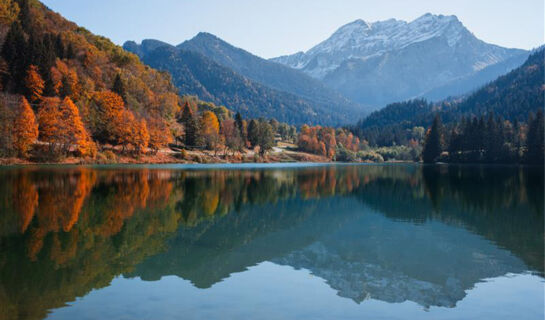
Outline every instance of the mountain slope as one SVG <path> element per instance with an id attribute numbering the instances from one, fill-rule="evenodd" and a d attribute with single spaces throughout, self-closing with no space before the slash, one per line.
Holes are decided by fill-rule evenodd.
<path id="1" fill-rule="evenodd" d="M 328 104 L 311 101 L 289 93 L 273 89 L 245 77 L 197 52 L 182 49 L 154 40 L 144 40 L 140 46 L 133 42 L 125 42 L 124 49 L 139 54 L 144 63 L 161 70 L 168 71 L 172 76 L 174 84 L 179 88 L 181 94 L 192 95 L 197 95 L 202 99 L 226 106 L 235 111 L 239 112 L 246 117 L 255 117 L 275 118 L 280 121 L 298 125 L 306 123 L 335 125 L 349 122 L 352 117 L 363 114 L 353 109 L 349 110 L 339 108 L 335 109 Z"/>
<path id="2" fill-rule="evenodd" d="M 447 16 L 427 14 L 409 23 L 393 19 L 371 23 L 359 20 L 343 26 L 328 39 L 306 52 L 272 59 L 272 60 L 303 71 L 327 84 L 352 100 L 365 105 L 380 106 L 393 102 L 420 96 L 436 87 L 445 86 L 450 82 L 474 74 L 487 67 L 524 53 L 524 50 L 508 49 L 486 43 L 478 39 L 454 16 Z M 438 98 L 443 98 L 455 94 L 456 90 L 445 90 L 438 92 Z M 493 78 L 502 74 L 495 72 Z M 479 86 L 485 83 L 474 83 Z"/>
<path id="3" fill-rule="evenodd" d="M 466 94 L 470 94 L 484 84 L 493 81 L 500 76 L 506 74 L 522 65 L 531 54 L 528 52 L 524 52 L 514 56 L 503 61 L 489 66 L 472 74 L 451 81 L 444 85 L 436 87 L 421 95 L 422 97 L 433 101 L 437 101 L 447 97 L 452 97 L 461 96 Z"/>
<path id="4" fill-rule="evenodd" d="M 176 47 L 183 49 L 198 52 L 209 58 L 222 66 L 229 68 L 242 75 L 259 83 L 274 89 L 287 92 L 304 98 L 310 101 L 321 104 L 329 104 L 332 108 L 351 109 L 360 109 L 360 107 L 354 103 L 349 101 L 336 92 L 326 86 L 321 82 L 312 78 L 304 73 L 274 62 L 263 59 L 252 54 L 242 49 L 233 46 L 219 38 L 209 33 L 200 33 L 192 39 L 184 42 Z"/>
<path id="5" fill-rule="evenodd" d="M 355 129 L 360 136 L 379 135 L 378 141 L 388 133 L 398 132 L 418 126 L 426 127 L 430 125 L 435 114 L 439 113 L 445 123 L 459 120 L 463 117 L 471 117 L 491 113 L 511 121 L 525 121 L 530 113 L 534 113 L 543 108 L 545 87 L 544 83 L 545 55 L 545 48 L 532 53 L 523 65 L 487 84 L 464 99 L 456 101 L 444 101 L 434 105 L 422 100 L 416 100 L 392 104 L 380 110 L 373 113 L 358 123 Z"/>
<path id="6" fill-rule="evenodd" d="M 142 61 L 152 67 L 169 72 L 172 76 L 174 84 L 178 87 L 181 94 L 192 95 L 198 95 L 201 99 L 224 105 L 246 117 L 253 117 L 275 118 L 280 121 L 295 124 L 311 123 L 330 124 L 346 123 L 350 119 L 348 114 L 337 114 L 333 112 L 324 105 L 317 105 L 294 95 L 269 88 L 240 75 L 228 68 L 220 65 L 197 52 L 179 49 L 173 46 L 165 44 L 161 46 L 154 47 L 158 42 L 145 41 L 139 46 L 130 41 L 124 45 L 125 49 L 140 53 Z"/>

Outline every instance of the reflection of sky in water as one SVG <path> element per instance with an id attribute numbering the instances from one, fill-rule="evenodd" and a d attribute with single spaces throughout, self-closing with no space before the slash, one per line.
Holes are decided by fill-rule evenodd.
<path id="1" fill-rule="evenodd" d="M 306 270 L 295 270 L 290 267 L 265 262 L 248 269 L 248 271 L 234 274 L 229 278 L 206 289 L 197 289 L 188 281 L 173 276 L 165 277 L 160 281 L 146 282 L 139 279 L 115 278 L 110 287 L 94 291 L 84 298 L 70 304 L 70 307 L 57 310 L 50 315 L 50 319 L 316 319 L 360 319 L 370 315 L 375 319 L 543 319 L 543 279 L 529 274 L 511 275 L 490 279 L 476 285 L 455 308 L 432 307 L 427 310 L 413 302 L 391 304 L 377 300 L 370 299 L 358 304 L 351 300 L 339 297 L 321 278 L 313 276 Z"/>
<path id="2" fill-rule="evenodd" d="M 251 166 L 242 171 L 228 165 L 226 170 L 184 170 L 101 167 L 97 170 L 89 168 L 19 169 L 0 171 L 0 243 L 6 250 L 0 251 L 0 319 L 42 319 L 50 309 L 53 319 L 170 319 L 188 318 L 213 319 L 344 319 L 368 317 L 375 319 L 543 319 L 543 172 L 517 168 L 457 166 L 422 167 L 413 165 L 377 166 L 330 166 L 305 168 L 295 165 L 267 170 Z"/>

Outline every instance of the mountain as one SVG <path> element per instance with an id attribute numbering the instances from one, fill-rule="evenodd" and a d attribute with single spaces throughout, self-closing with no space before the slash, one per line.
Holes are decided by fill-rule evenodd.
<path id="1" fill-rule="evenodd" d="M 187 95 L 197 95 L 201 99 L 223 105 L 247 117 L 258 118 L 256 117 L 274 118 L 280 121 L 298 125 L 307 123 L 312 124 L 337 125 L 349 123 L 354 116 L 360 116 L 365 114 L 361 107 L 349 101 L 317 81 L 300 72 L 260 58 L 232 46 L 211 35 L 202 33 L 195 38 L 176 47 L 157 40 L 144 40 L 140 45 L 130 40 L 122 46 L 128 51 L 139 55 L 143 62 L 155 68 L 169 72 L 180 93 Z M 251 62 L 243 68 L 245 59 Z M 229 64 L 227 60 L 237 61 Z M 212 39 L 218 46 L 211 44 Z M 253 80 L 257 77 L 263 81 Z M 225 48 L 213 51 L 218 47 Z M 242 69 L 243 74 L 236 71 Z"/>
<path id="2" fill-rule="evenodd" d="M 177 46 L 180 49 L 198 52 L 210 59 L 223 66 L 229 68 L 246 77 L 261 84 L 277 90 L 284 91 L 304 98 L 314 103 L 321 104 L 328 104 L 331 108 L 338 109 L 351 109 L 356 110 L 361 109 L 361 107 L 343 97 L 338 93 L 327 87 L 320 81 L 313 78 L 298 70 L 293 69 L 278 63 L 263 59 L 244 50 L 233 46 L 219 38 L 211 34 L 202 32 L 193 38 Z"/>
<path id="3" fill-rule="evenodd" d="M 421 97 L 434 101 L 438 101 L 448 97 L 458 97 L 470 94 L 484 84 L 493 81 L 501 75 L 506 74 L 520 66 L 524 63 L 529 56 L 530 52 L 523 52 L 498 63 L 489 66 L 483 69 L 469 75 L 451 81 L 444 85 L 436 87 L 422 94 Z"/>
<path id="4" fill-rule="evenodd" d="M 197 95 L 200 99 L 224 105 L 246 117 L 253 117 L 275 118 L 279 121 L 298 125 L 306 123 L 327 124 L 332 125 L 349 122 L 352 116 L 360 113 L 353 110 L 349 112 L 340 112 L 326 104 L 319 104 L 289 93 L 273 89 L 245 77 L 226 67 L 219 64 L 197 52 L 177 48 L 168 44 L 153 40 L 144 40 L 140 46 L 133 42 L 125 43 L 124 48 L 139 55 L 143 62 L 156 69 L 167 71 L 171 74 L 173 82 L 178 88 L 180 94 L 191 95 Z"/>
<path id="5" fill-rule="evenodd" d="M 506 68 L 488 69 L 490 74 L 481 81 L 479 76 L 471 77 L 486 68 L 524 54 L 525 50 L 509 49 L 486 43 L 478 39 L 454 16 L 448 16 L 427 14 L 409 23 L 393 19 L 371 23 L 361 20 L 357 20 L 340 28 L 329 38 L 306 52 L 301 52 L 288 56 L 279 57 L 272 60 L 302 71 L 315 78 L 319 79 L 348 98 L 364 105 L 380 106 L 395 102 L 425 95 L 435 88 L 443 87 L 432 94 L 434 98 L 440 99 L 459 93 L 459 87 L 473 89 L 502 74 Z M 446 85 L 467 77 L 467 84 L 449 87 Z"/>
<path id="6" fill-rule="evenodd" d="M 492 113 L 512 122 L 516 120 L 525 121 L 530 113 L 535 113 L 542 108 L 545 103 L 544 96 L 544 89 L 545 49 L 540 49 L 531 54 L 523 65 L 489 83 L 462 99 L 440 102 L 435 104 L 429 103 L 424 100 L 414 100 L 391 104 L 380 110 L 374 112 L 357 124 L 355 129 L 359 136 L 369 137 L 374 136 L 371 140 L 384 144 L 391 139 L 392 134 L 403 132 L 416 126 L 422 126 L 426 127 L 430 125 L 436 112 L 440 114 L 443 122 L 447 123 L 459 120 L 463 117 L 472 117 Z"/>

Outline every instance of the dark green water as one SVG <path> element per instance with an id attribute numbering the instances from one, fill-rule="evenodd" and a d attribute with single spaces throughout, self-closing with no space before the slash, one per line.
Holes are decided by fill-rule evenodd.
<path id="1" fill-rule="evenodd" d="M 388 165 L 290 166 L 258 166 L 190 167 L 175 166 L 3 168 L 0 172 L 0 319 L 424 319 L 544 319 L 544 169 L 513 167 Z"/>

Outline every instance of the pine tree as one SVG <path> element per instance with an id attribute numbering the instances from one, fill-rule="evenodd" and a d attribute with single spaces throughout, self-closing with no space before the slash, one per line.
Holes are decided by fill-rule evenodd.
<path id="1" fill-rule="evenodd" d="M 183 108 L 180 123 L 183 124 L 185 131 L 184 142 L 186 146 L 198 146 L 198 124 L 196 120 L 190 107 L 188 102 L 186 102 Z"/>
<path id="2" fill-rule="evenodd" d="M 34 114 L 27 100 L 23 96 L 13 125 L 14 147 L 20 157 L 27 157 L 29 150 L 38 137 L 38 125 Z"/>
<path id="3" fill-rule="evenodd" d="M 430 130 L 429 131 L 423 149 L 422 156 L 424 163 L 432 163 L 436 162 L 438 158 L 441 154 L 442 150 L 443 131 L 440 117 L 441 116 L 437 115 L 436 116 Z"/>
<path id="4" fill-rule="evenodd" d="M 28 67 L 28 61 L 27 59 L 29 52 L 26 39 L 20 24 L 18 22 L 14 22 L 11 26 L 6 36 L 4 44 L 2 47 L 2 56 L 8 65 L 12 84 L 12 91 L 18 93 L 24 93 L 25 89 L 25 85 L 24 80 L 26 75 L 26 71 Z M 4 81 L 4 87 L 6 87 L 10 79 L 6 78 Z"/>
<path id="5" fill-rule="evenodd" d="M 259 145 L 259 122 L 254 119 L 253 119 L 249 122 L 248 127 L 248 141 L 249 141 L 252 148 L 254 148 Z"/>
<path id="6" fill-rule="evenodd" d="M 240 135 L 244 141 L 246 138 L 244 132 L 244 126 L 242 117 L 240 113 L 238 111 L 235 117 L 235 123 Z"/>
<path id="7" fill-rule="evenodd" d="M 529 121 L 529 130 L 528 130 L 526 146 L 527 146 L 526 157 L 526 162 L 531 164 L 544 165 L 544 155 L 545 151 L 544 146 L 544 136 L 545 132 L 544 125 L 544 118 L 543 111 L 539 110 L 535 118 Z"/>
<path id="8" fill-rule="evenodd" d="M 486 130 L 483 135 L 485 136 L 484 147 L 486 159 L 487 161 L 492 163 L 498 161 L 501 155 L 501 150 L 503 142 L 500 131 L 498 123 L 494 120 L 494 115 L 491 113 L 488 118 L 486 128 Z"/>
<path id="9" fill-rule="evenodd" d="M 73 46 L 72 43 L 69 43 L 66 50 L 65 58 L 70 60 L 75 58 L 75 51 Z"/>
<path id="10" fill-rule="evenodd" d="M 19 19 L 24 30 L 28 32 L 32 32 L 32 18 L 29 0 L 18 0 L 17 2 L 20 10 L 19 13 Z"/>
<path id="11" fill-rule="evenodd" d="M 114 80 L 113 86 L 112 87 L 112 91 L 116 93 L 121 97 L 126 104 L 127 102 L 126 95 L 126 91 L 125 86 L 122 79 L 121 78 L 120 74 L 117 74 Z"/>
<path id="12" fill-rule="evenodd" d="M 57 57 L 61 59 L 61 60 L 65 58 L 65 47 L 60 33 L 56 35 L 55 40 L 55 52 Z"/>
<path id="13" fill-rule="evenodd" d="M 43 76 L 46 72 L 50 72 L 51 67 L 55 64 L 56 59 L 56 55 L 53 36 L 50 34 L 45 34 L 42 39 L 42 53 L 40 58 L 39 66 Z"/>

